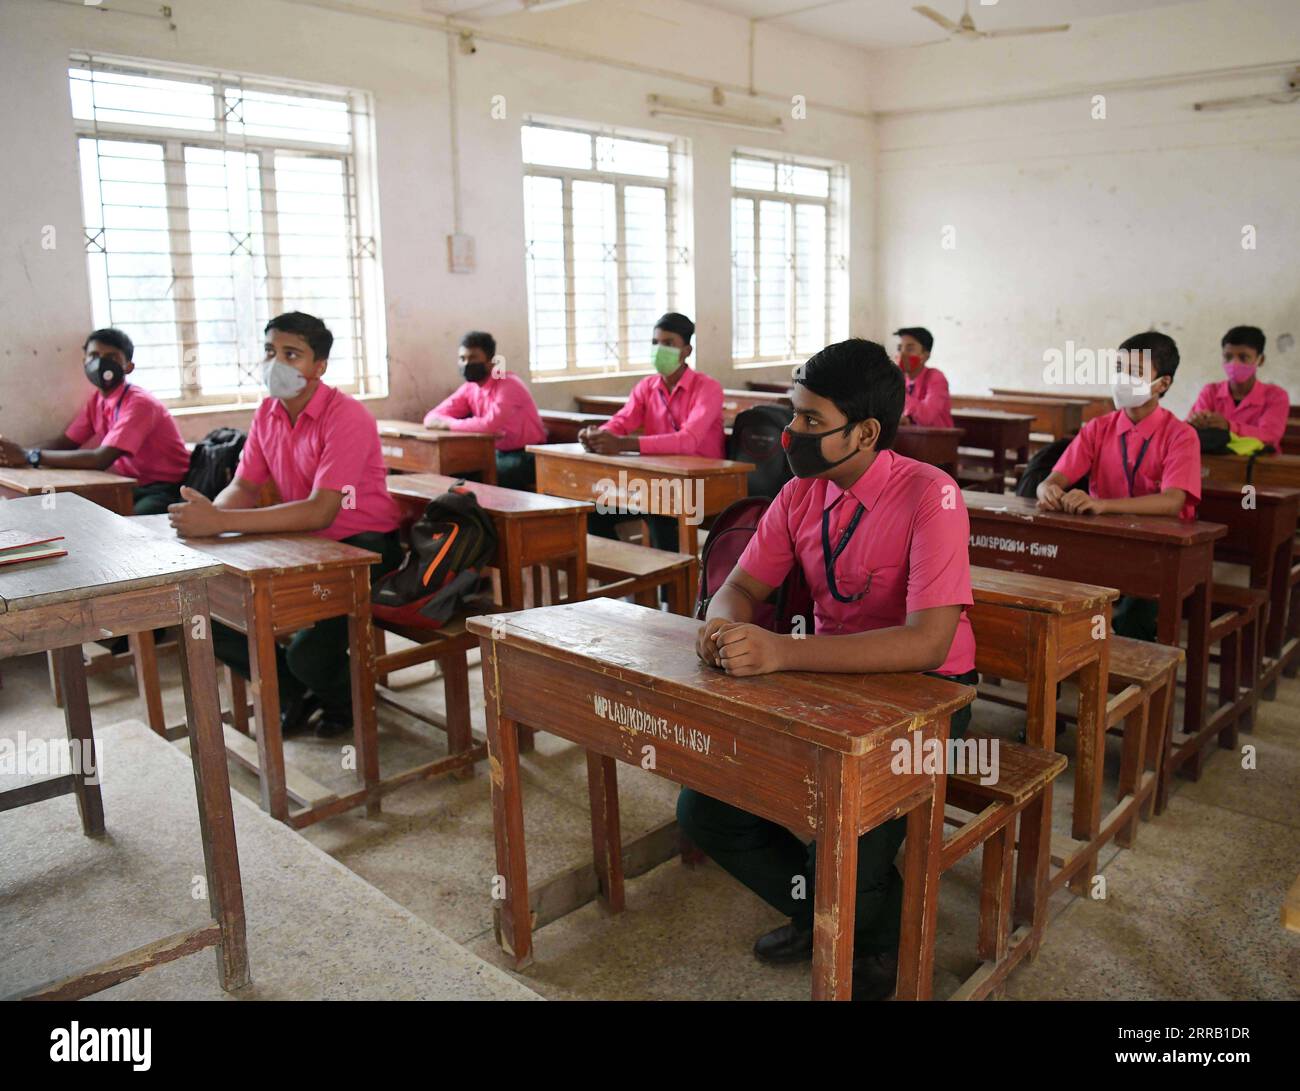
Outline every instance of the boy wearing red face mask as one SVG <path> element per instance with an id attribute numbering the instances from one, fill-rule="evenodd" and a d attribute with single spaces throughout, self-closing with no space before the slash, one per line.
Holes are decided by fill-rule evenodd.
<path id="1" fill-rule="evenodd" d="M 1235 435 L 1258 439 L 1280 451 L 1289 413 L 1289 398 L 1282 386 L 1258 381 L 1256 370 L 1264 364 L 1265 334 L 1257 327 L 1239 326 L 1229 330 L 1222 339 L 1223 367 L 1227 381 L 1206 384 L 1202 389 L 1187 419 L 1193 427 L 1226 429 Z"/>
<path id="2" fill-rule="evenodd" d="M 906 381 L 906 395 L 901 423 L 927 427 L 953 428 L 949 390 L 945 376 L 938 370 L 927 366 L 933 343 L 933 335 L 924 327 L 905 327 L 894 331 L 898 338 L 898 362 Z"/>

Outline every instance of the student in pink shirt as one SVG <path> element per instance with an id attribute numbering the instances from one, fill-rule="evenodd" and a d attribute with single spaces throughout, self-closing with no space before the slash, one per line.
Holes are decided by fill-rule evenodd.
<path id="1" fill-rule="evenodd" d="M 1158 404 L 1171 386 L 1180 360 L 1175 340 L 1162 333 L 1151 331 L 1128 338 L 1121 345 L 1117 369 L 1111 384 L 1116 411 L 1090 420 L 1069 445 L 1046 479 L 1037 488 L 1039 508 L 1078 514 L 1130 514 L 1193 518 L 1201 495 L 1200 443 L 1194 429 Z M 1122 595 L 1113 612 L 1113 630 L 1121 635 L 1155 641 L 1158 604 L 1153 600 Z M 1088 492 L 1070 487 L 1087 475 Z"/>
<path id="2" fill-rule="evenodd" d="M 274 317 L 267 325 L 263 376 L 270 395 L 256 409 L 234 480 L 212 501 L 190 488 L 181 489 L 184 501 L 169 508 L 171 523 L 182 537 L 204 537 L 226 533 L 312 533 L 377 553 L 371 568 L 372 581 L 401 564 L 398 509 L 388 490 L 376 420 L 360 402 L 323 382 L 334 337 L 320 319 L 298 311 Z M 276 647 L 283 734 L 301 732 L 318 709 L 321 715 L 314 733 L 327 738 L 353 729 L 348 651 L 348 617 L 335 617 L 295 633 L 287 648 Z M 220 624 L 213 623 L 214 649 L 219 659 L 249 677 L 248 643 L 244 636 Z M 274 481 L 282 502 L 258 508 L 261 487 L 269 478 Z"/>
<path id="3" fill-rule="evenodd" d="M 711 601 L 696 642 L 700 659 L 737 677 L 793 669 L 853 673 L 920 671 L 974 685 L 975 642 L 965 608 L 973 603 L 969 565 L 969 519 L 959 490 L 945 472 L 892 452 L 905 396 L 903 375 L 879 344 L 857 338 L 826 347 L 798 370 L 791 393 L 795 415 L 782 440 L 794 475 L 768 508 L 736 567 Z M 677 806 L 678 822 L 690 838 L 732 875 L 792 921 L 759 938 L 753 950 L 760 962 L 781 963 L 809 959 L 812 951 L 813 899 L 794 897 L 793 879 L 805 875 L 807 892 L 813 891 L 815 851 L 783 826 L 689 789 L 682 789 Z M 885 999 L 895 985 L 903 884 L 893 862 L 905 833 L 905 819 L 895 819 L 869 832 L 859 840 L 853 976 L 854 999 Z M 779 635 L 751 624 L 754 604 L 765 601 L 797 564 L 815 599 L 813 636 Z M 964 736 L 970 721 L 969 707 L 951 717 L 952 737 Z"/>
<path id="4" fill-rule="evenodd" d="M 120 330 L 109 328 L 93 331 L 83 344 L 85 376 L 97 389 L 62 435 L 30 451 L 0 436 L 0 465 L 104 470 L 135 479 L 133 511 L 135 515 L 160 514 L 180 498 L 179 490 L 189 471 L 189 455 L 173 417 L 160 400 L 143 388 L 126 380 L 134 369 L 132 340 Z M 83 447 L 90 440 L 95 447 Z"/>
<path id="5" fill-rule="evenodd" d="M 949 389 L 946 378 L 940 370 L 928 366 L 934 338 L 928 329 L 921 327 L 904 327 L 894 332 L 898 339 L 898 362 L 906 380 L 906 393 L 902 423 L 926 427 L 953 427 Z"/>
<path id="6" fill-rule="evenodd" d="M 652 335 L 652 362 L 658 374 L 642 379 L 633 389 L 625 406 L 603 426 L 584 428 L 578 438 L 586 450 L 606 454 L 638 452 L 647 455 L 691 455 L 717 459 L 725 457 L 722 413 L 723 389 L 718 381 L 689 367 L 695 323 L 682 314 L 671 312 L 659 318 Z M 678 543 L 676 520 L 653 515 L 648 519 L 653 547 L 675 551 Z M 608 538 L 616 537 L 614 526 L 631 515 L 596 513 L 589 517 L 589 532 Z"/>
<path id="7" fill-rule="evenodd" d="M 1201 390 L 1189 414 L 1188 423 L 1197 429 L 1208 428 L 1224 429 L 1237 436 L 1256 438 L 1280 452 L 1289 414 L 1289 396 L 1283 387 L 1257 380 L 1257 370 L 1264 365 L 1265 334 L 1258 327 L 1240 326 L 1228 330 L 1221 343 L 1226 381 L 1206 384 Z"/>
<path id="8" fill-rule="evenodd" d="M 459 355 L 459 372 L 463 381 L 460 387 L 426 414 L 423 424 L 430 428 L 496 434 L 497 483 L 502 487 L 532 491 L 535 484 L 534 457 L 524 449 L 527 445 L 546 443 L 547 433 L 529 389 L 518 376 L 495 364 L 496 343 L 491 334 L 474 330 L 462 338 Z"/>

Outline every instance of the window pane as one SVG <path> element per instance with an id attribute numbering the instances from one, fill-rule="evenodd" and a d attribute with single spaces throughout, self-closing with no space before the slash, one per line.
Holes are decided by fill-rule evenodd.
<path id="1" fill-rule="evenodd" d="M 829 170 L 792 164 L 781 164 L 778 169 L 778 187 L 781 192 L 804 196 L 824 198 L 829 197 L 830 185 L 830 174 Z"/>
<path id="2" fill-rule="evenodd" d="M 531 369 L 546 371 L 564 370 L 567 366 L 566 295 L 564 252 L 563 183 L 557 178 L 526 176 L 524 180 L 526 274 L 528 287 Z"/>
<path id="3" fill-rule="evenodd" d="M 314 142 L 345 146 L 350 142 L 350 120 L 348 104 L 342 101 L 248 90 L 228 89 L 225 93 L 226 124 L 231 133 Z"/>
<path id="4" fill-rule="evenodd" d="M 216 129 L 213 88 L 205 83 L 140 76 L 74 67 L 69 70 L 74 115 L 76 119 L 107 123 L 128 124 L 212 132 Z"/>
<path id="5" fill-rule="evenodd" d="M 826 318 L 827 313 L 826 254 L 826 211 L 823 205 L 801 204 L 795 210 L 796 243 L 795 266 L 797 313 L 796 318 L 796 351 L 798 355 L 810 354 L 824 347 L 827 339 Z"/>
<path id="6" fill-rule="evenodd" d="M 664 145 L 625 139 L 597 136 L 596 141 L 597 170 L 632 174 L 667 179 L 669 175 L 669 148 Z"/>
<path id="7" fill-rule="evenodd" d="M 606 366 L 617 364 L 619 351 L 617 262 L 617 227 L 615 209 L 615 188 L 611 183 L 576 181 L 571 186 L 574 273 L 573 308 L 577 366 Z"/>
<path id="8" fill-rule="evenodd" d="M 759 223 L 760 244 L 759 357 L 787 358 L 792 352 L 790 323 L 791 285 L 791 206 L 784 202 L 763 200 L 760 204 Z"/>
<path id="9" fill-rule="evenodd" d="M 748 198 L 734 198 L 732 202 L 733 356 L 738 359 L 752 359 L 755 354 L 754 331 L 754 291 L 756 274 L 754 264 L 754 201 Z"/>
<path id="10" fill-rule="evenodd" d="M 588 133 L 534 126 L 524 126 L 521 130 L 522 135 L 523 161 L 528 164 L 590 170 L 592 166 L 592 136 Z"/>
<path id="11" fill-rule="evenodd" d="M 648 366 L 650 359 L 650 342 L 654 321 L 668 310 L 667 192 L 657 187 L 627 186 L 624 191 L 624 229 L 626 244 L 626 308 L 625 326 L 628 344 L 628 362 Z"/>
<path id="12" fill-rule="evenodd" d="M 736 156 L 732 159 L 733 186 L 738 188 L 775 191 L 775 164 L 769 161 Z"/>

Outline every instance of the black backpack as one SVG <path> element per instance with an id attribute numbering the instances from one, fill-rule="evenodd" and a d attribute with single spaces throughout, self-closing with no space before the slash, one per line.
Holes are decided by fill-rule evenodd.
<path id="1" fill-rule="evenodd" d="M 792 410 L 775 405 L 764 404 L 752 407 L 736 414 L 726 454 L 729 459 L 753 463 L 756 468 L 748 474 L 748 495 L 773 499 L 792 475 L 787 462 L 781 440 L 782 433 L 793 417 Z"/>
<path id="2" fill-rule="evenodd" d="M 206 496 L 210 500 L 214 500 L 234 478 L 246 439 L 246 434 L 238 429 L 223 427 L 210 431 L 193 449 L 185 484 Z"/>
<path id="3" fill-rule="evenodd" d="M 1072 441 L 1073 436 L 1055 440 L 1042 448 L 1031 457 L 1015 488 L 1015 496 L 1036 500 L 1038 486 L 1047 478 Z M 1071 487 L 1087 492 L 1089 486 L 1086 475 Z"/>
<path id="4" fill-rule="evenodd" d="M 463 612 L 478 586 L 482 568 L 493 560 L 497 547 L 497 536 L 491 518 L 483 511 L 475 494 L 461 482 L 431 502 L 410 529 L 410 549 L 400 567 L 382 577 L 371 590 L 372 614 L 391 624 L 421 628 L 440 628 L 457 613 Z"/>

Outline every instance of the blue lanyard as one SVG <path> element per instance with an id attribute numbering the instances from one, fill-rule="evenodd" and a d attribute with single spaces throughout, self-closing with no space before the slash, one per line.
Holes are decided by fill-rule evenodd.
<path id="1" fill-rule="evenodd" d="M 830 512 L 843 499 L 844 493 L 839 498 L 823 511 L 821 532 L 824 564 L 828 589 L 835 600 L 844 603 L 851 603 L 859 600 L 869 591 L 870 579 L 866 588 L 862 591 L 849 596 L 842 595 L 838 588 L 834 573 L 834 563 L 847 546 L 865 511 L 865 506 L 859 503 L 856 511 L 832 553 L 830 545 L 829 526 Z"/>
<path id="2" fill-rule="evenodd" d="M 121 396 L 115 408 L 112 420 L 115 424 L 120 416 L 121 410 L 130 390 L 130 384 L 124 384 Z"/>
<path id="3" fill-rule="evenodd" d="M 1122 432 L 1121 437 L 1122 461 L 1128 487 L 1128 493 L 1130 498 L 1134 496 L 1134 484 L 1136 476 L 1151 441 L 1150 437 L 1146 438 L 1142 444 L 1135 463 L 1130 470 L 1128 459 L 1127 440 L 1128 432 Z"/>
<path id="4" fill-rule="evenodd" d="M 680 428 L 670 408 L 668 395 L 664 391 L 662 385 L 658 389 L 659 394 L 664 404 L 664 407 L 672 426 L 675 431 Z"/>

